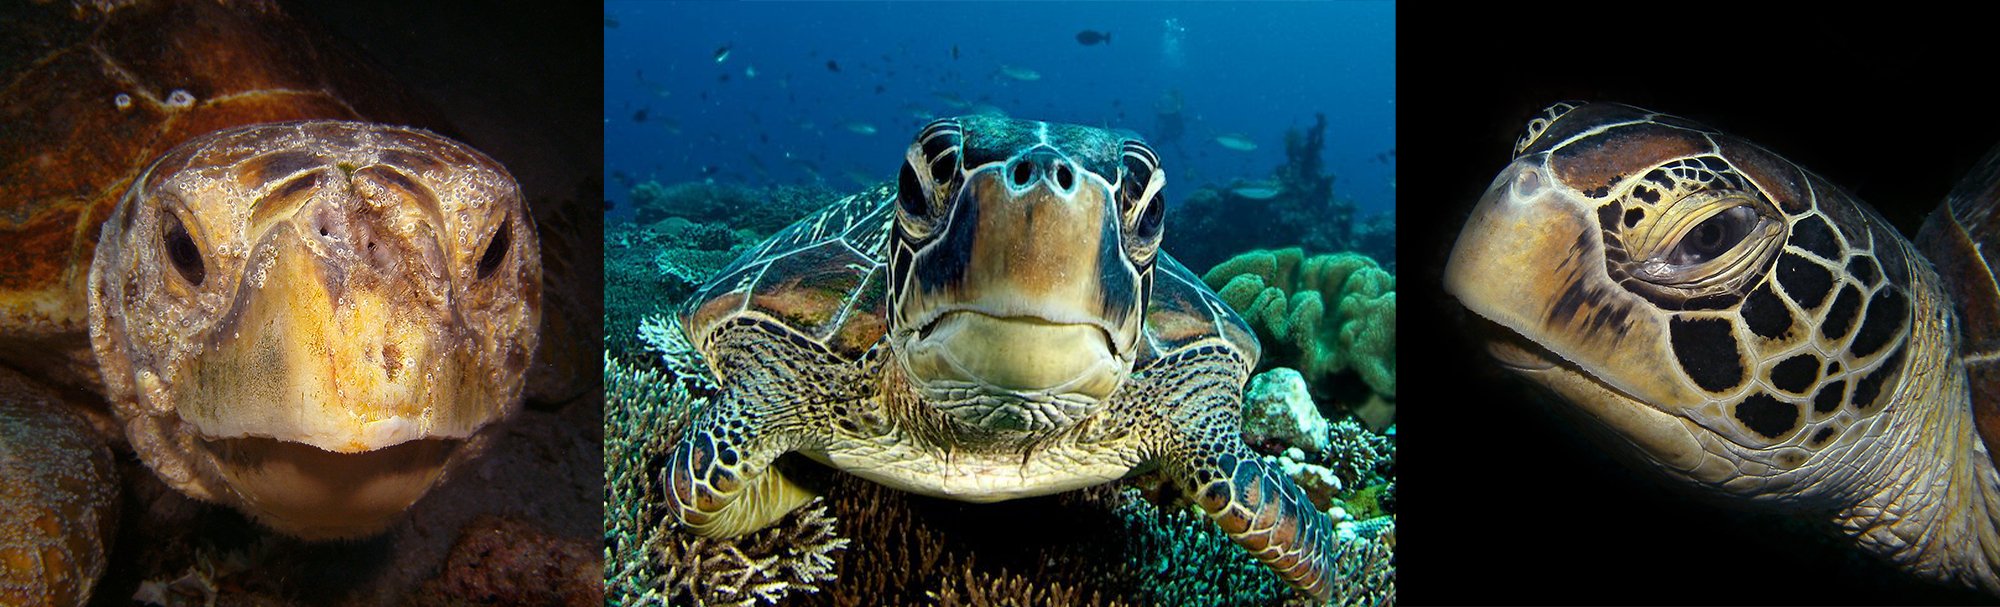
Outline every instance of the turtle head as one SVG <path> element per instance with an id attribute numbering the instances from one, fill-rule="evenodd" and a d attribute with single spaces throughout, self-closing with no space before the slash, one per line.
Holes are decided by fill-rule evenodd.
<path id="1" fill-rule="evenodd" d="M 190 495 L 235 506 L 282 532 L 310 539 L 370 535 L 388 526 L 439 479 L 449 465 L 476 452 L 480 430 L 518 408 L 525 370 L 538 338 L 540 270 L 535 232 L 517 185 L 496 162 L 475 150 L 425 131 L 352 122 L 317 121 L 257 125 L 201 136 L 171 151 L 138 178 L 103 229 L 90 281 L 92 339 L 111 397 L 137 453 L 170 484 Z"/>
<path id="2" fill-rule="evenodd" d="M 1854 443 L 1863 441 L 1899 389 L 1912 315 L 1908 245 L 1879 217 L 1827 183 L 1761 148 L 1680 119 L 1618 104 L 1562 104 L 1550 108 L 1530 123 L 1511 164 L 1493 181 L 1459 235 L 1446 268 L 1446 288 L 1490 329 L 1489 349 L 1505 366 L 1548 388 L 1646 459 L 1673 474 L 1734 493 L 1755 494 L 1837 472 Z"/>
<path id="3" fill-rule="evenodd" d="M 1153 265 L 1162 233 L 1164 175 L 1152 150 L 1134 135 L 1094 128 L 982 116 L 939 120 L 925 127 L 908 149 L 901 172 L 890 254 L 891 336 L 894 355 L 924 400 L 975 427 L 998 431 L 1042 431 L 1066 426 L 1097 411 L 1128 374 L 1137 355 Z"/>

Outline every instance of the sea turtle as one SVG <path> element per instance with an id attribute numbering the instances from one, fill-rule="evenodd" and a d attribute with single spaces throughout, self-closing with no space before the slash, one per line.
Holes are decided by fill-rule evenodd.
<path id="1" fill-rule="evenodd" d="M 1291 481 L 1247 448 L 1240 436 L 1242 388 L 1260 352 L 1252 332 L 1196 276 L 1160 250 L 1165 174 L 1151 148 L 1130 132 L 978 115 L 932 121 L 909 144 L 897 183 L 851 196 L 777 234 L 724 269 L 680 310 L 680 323 L 718 381 L 720 392 L 697 416 L 661 472 L 672 514 L 697 535 L 728 537 L 764 528 L 811 496 L 771 464 L 783 453 L 797 452 L 887 487 L 979 503 L 1050 494 L 1113 481 L 1145 469 L 1162 468 L 1235 540 L 1302 592 L 1324 600 L 1332 588 L 1333 524 Z"/>
<path id="2" fill-rule="evenodd" d="M 1855 546 L 1921 578 L 2000 594 L 2000 477 L 1988 442 L 2000 436 L 2000 297 L 1992 273 L 1995 205 L 2000 205 L 2000 150 L 1990 156 L 1949 195 L 1912 244 L 1871 208 L 1846 192 L 1765 149 L 1685 119 L 1611 103 L 1558 103 L 1532 119 L 1514 148 L 1515 160 L 1497 176 L 1460 233 L 1445 270 L 1445 288 L 1479 318 L 1491 352 L 1501 365 L 1546 388 L 1617 438 L 1611 442 L 1645 467 L 1727 499 L 1830 523 Z"/>
<path id="3" fill-rule="evenodd" d="M 490 424 L 520 407 L 524 376 L 539 336 L 541 268 L 535 223 L 512 176 L 487 155 L 431 131 L 395 125 L 429 119 L 391 85 L 267 2 L 145 2 L 15 7 L 0 56 L 6 99 L 0 113 L 0 299 L 0 496 L 0 604 L 82 603 L 103 570 L 115 517 L 117 480 L 107 440 L 126 444 L 165 484 L 189 496 L 234 507 L 280 533 L 310 540 L 368 536 L 389 526 L 454 464 L 478 454 Z"/>

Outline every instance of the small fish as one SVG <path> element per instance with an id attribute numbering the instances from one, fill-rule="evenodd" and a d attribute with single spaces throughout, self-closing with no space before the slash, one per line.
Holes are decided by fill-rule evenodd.
<path id="1" fill-rule="evenodd" d="M 875 135 L 879 130 L 871 124 L 856 121 L 858 122 L 849 122 L 842 125 L 842 128 L 851 132 L 863 135 Z"/>
<path id="2" fill-rule="evenodd" d="M 1036 71 L 1031 69 L 1019 67 L 1003 65 L 999 69 L 997 73 L 1002 76 L 1015 80 L 1025 82 L 1041 80 L 1041 75 Z"/>
<path id="3" fill-rule="evenodd" d="M 877 94 L 881 94 L 885 92 L 886 89 L 885 85 L 877 84 L 874 88 L 874 92 Z"/>
<path id="4" fill-rule="evenodd" d="M 1258 148 L 1257 144 L 1247 136 L 1237 133 L 1230 133 L 1215 137 L 1215 142 L 1226 148 L 1239 151 L 1253 151 Z"/>
<path id="5" fill-rule="evenodd" d="M 1075 38 L 1081 44 L 1087 46 L 1095 45 L 1099 43 L 1109 44 L 1111 39 L 1111 35 L 1109 31 L 1101 32 L 1090 30 L 1082 30 L 1076 34 Z"/>
<path id="6" fill-rule="evenodd" d="M 1281 192 L 1281 188 L 1275 182 L 1249 182 L 1233 187 L 1230 192 L 1241 197 L 1254 200 L 1267 200 L 1276 196 Z"/>
<path id="7" fill-rule="evenodd" d="M 610 15 L 606 15 L 604 18 L 604 27 L 612 29 L 618 28 L 620 24 L 618 20 Z"/>
<path id="8" fill-rule="evenodd" d="M 841 70 L 839 66 L 836 61 L 832 60 L 828 60 L 826 63 L 826 68 L 831 72 L 839 73 Z"/>
<path id="9" fill-rule="evenodd" d="M 932 95 L 944 103 L 949 108 L 953 110 L 963 110 L 971 104 L 957 94 L 948 92 L 933 92 Z"/>
<path id="10" fill-rule="evenodd" d="M 975 115 L 983 115 L 999 117 L 1007 117 L 1007 113 L 999 107 L 990 104 L 980 103 L 969 105 L 967 113 Z"/>
<path id="11" fill-rule="evenodd" d="M 753 66 L 746 66 L 744 74 L 747 79 L 752 79 L 756 78 L 757 74 L 757 69 Z"/>
<path id="12" fill-rule="evenodd" d="M 647 121 L 649 112 L 649 108 L 643 108 L 634 112 L 632 120 L 638 123 L 643 123 Z"/>
<path id="13" fill-rule="evenodd" d="M 730 74 L 726 73 L 718 75 L 717 81 L 720 83 L 727 83 L 730 79 Z"/>
<path id="14" fill-rule="evenodd" d="M 714 61 L 717 63 L 722 63 L 729 57 L 731 50 L 730 45 L 726 44 L 717 49 L 714 53 Z"/>
<path id="15" fill-rule="evenodd" d="M 960 50 L 958 45 L 954 44 L 951 48 L 951 55 L 954 62 L 960 58 Z"/>

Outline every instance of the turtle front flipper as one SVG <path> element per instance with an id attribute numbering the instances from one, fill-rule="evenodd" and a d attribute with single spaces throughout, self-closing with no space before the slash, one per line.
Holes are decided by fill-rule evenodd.
<path id="1" fill-rule="evenodd" d="M 47 392 L 28 383 L 23 377 L 0 367 L 0 480 L 0 556 L 0 605 L 83 604 L 107 564 L 106 556 L 117 520 L 117 487 L 112 454 L 84 417 Z"/>
<path id="2" fill-rule="evenodd" d="M 724 395 L 703 409 L 671 454 L 663 475 L 666 484 L 669 510 L 677 520 L 697 534 L 709 537 L 735 537 L 767 527 L 817 495 L 791 481 L 771 463 L 789 448 L 766 430 L 767 415 L 759 415 L 734 395 Z"/>
<path id="3" fill-rule="evenodd" d="M 1334 542 L 1334 523 L 1326 513 L 1318 511 L 1298 486 L 1259 458 L 1239 439 L 1240 405 L 1233 402 L 1189 407 L 1203 413 L 1183 427 L 1184 440 L 1162 464 L 1178 485 L 1236 542 L 1299 591 L 1323 602 L 1329 599 L 1333 586 L 1332 574 L 1338 554 Z"/>

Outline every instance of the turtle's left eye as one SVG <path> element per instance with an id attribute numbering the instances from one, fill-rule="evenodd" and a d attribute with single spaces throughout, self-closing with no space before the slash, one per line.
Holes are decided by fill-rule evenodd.
<path id="1" fill-rule="evenodd" d="M 1682 266 L 1696 265 L 1718 258 L 1744 240 L 1759 223 L 1759 216 L 1749 207 L 1737 206 L 1716 214 L 1703 221 L 1687 232 L 1663 260 L 1670 264 Z"/>
<path id="2" fill-rule="evenodd" d="M 509 244 L 509 235 L 511 224 L 511 216 L 501 223 L 501 225 L 489 242 L 476 267 L 477 278 L 483 280 L 491 276 L 500 266 L 505 259 Z"/>

